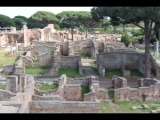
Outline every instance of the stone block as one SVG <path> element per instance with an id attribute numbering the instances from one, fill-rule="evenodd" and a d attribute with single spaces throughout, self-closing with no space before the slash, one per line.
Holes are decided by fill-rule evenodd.
<path id="1" fill-rule="evenodd" d="M 151 113 L 157 113 L 157 111 L 155 110 L 151 110 Z"/>
<path id="2" fill-rule="evenodd" d="M 150 107 L 146 104 L 144 104 L 142 105 L 144 109 L 148 109 Z"/>
<path id="3" fill-rule="evenodd" d="M 138 108 L 135 106 L 130 107 L 133 109 L 131 110 L 134 110 Z"/>

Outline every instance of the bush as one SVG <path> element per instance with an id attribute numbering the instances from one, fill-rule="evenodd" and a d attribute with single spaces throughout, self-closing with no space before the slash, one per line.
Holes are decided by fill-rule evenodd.
<path id="1" fill-rule="evenodd" d="M 131 39 L 130 39 L 128 34 L 124 34 L 123 36 L 122 34 L 121 41 L 122 42 L 124 42 L 126 47 L 129 47 L 127 46 L 131 43 Z"/>

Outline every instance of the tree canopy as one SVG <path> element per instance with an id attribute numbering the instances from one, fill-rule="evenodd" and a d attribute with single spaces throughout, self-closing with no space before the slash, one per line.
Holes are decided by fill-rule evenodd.
<path id="1" fill-rule="evenodd" d="M 15 26 L 14 22 L 13 21 L 10 17 L 6 16 L 7 15 L 0 14 L 0 27 L 6 27 Z"/>
<path id="2" fill-rule="evenodd" d="M 54 13 L 47 11 L 38 11 L 32 15 L 32 16 L 28 19 L 33 22 L 37 22 L 42 24 L 46 26 L 49 24 L 57 24 L 59 21 Z"/>
<path id="3" fill-rule="evenodd" d="M 22 27 L 22 22 L 26 22 L 26 21 L 20 18 L 12 18 L 13 22 L 14 21 L 16 28 L 17 29 L 21 29 Z"/>

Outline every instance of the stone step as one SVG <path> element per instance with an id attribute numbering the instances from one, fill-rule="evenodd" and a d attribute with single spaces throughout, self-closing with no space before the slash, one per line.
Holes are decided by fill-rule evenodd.
<path id="1" fill-rule="evenodd" d="M 17 113 L 19 109 L 18 107 L 10 106 L 2 106 L 1 110 L 0 108 L 0 113 Z"/>

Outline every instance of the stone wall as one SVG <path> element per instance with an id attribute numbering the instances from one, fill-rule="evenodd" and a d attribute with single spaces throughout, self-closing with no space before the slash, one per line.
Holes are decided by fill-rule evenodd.
<path id="1" fill-rule="evenodd" d="M 9 101 L 11 97 L 15 96 L 17 94 L 12 93 L 12 92 L 0 89 L 0 101 Z"/>
<path id="2" fill-rule="evenodd" d="M 113 87 L 117 89 L 118 88 L 123 88 L 127 87 L 127 80 L 125 78 L 121 77 L 116 77 L 118 78 L 114 78 L 113 77 L 112 82 Z"/>
<path id="3" fill-rule="evenodd" d="M 32 101 L 61 101 L 61 98 L 57 95 L 52 96 L 54 95 L 51 96 L 45 96 L 33 95 L 32 97 Z"/>
<path id="4" fill-rule="evenodd" d="M 12 93 L 17 93 L 18 91 L 18 76 L 11 75 L 13 76 L 7 76 L 6 79 L 7 79 L 6 86 L 6 90 L 9 91 L 14 92 Z"/>
<path id="5" fill-rule="evenodd" d="M 50 90 L 46 91 L 42 91 L 37 89 L 34 89 L 34 94 L 37 95 L 41 96 L 45 94 L 46 95 L 57 95 L 57 89 Z"/>
<path id="6" fill-rule="evenodd" d="M 79 56 L 60 56 L 59 67 L 62 68 L 78 68 L 79 66 L 79 61 L 81 61 L 81 57 Z"/>
<path id="7" fill-rule="evenodd" d="M 22 44 L 23 45 L 18 45 L 18 51 L 30 51 L 32 48 L 32 46 L 25 46 Z"/>
<path id="8" fill-rule="evenodd" d="M 64 102 L 56 101 L 50 102 L 52 101 L 45 101 L 47 102 L 43 101 L 44 102 L 40 101 L 31 101 L 33 102 L 29 102 L 29 107 L 30 113 L 99 113 L 100 111 L 100 103 L 98 102 L 70 102 L 72 101 L 68 102 Z"/>
<path id="9" fill-rule="evenodd" d="M 56 50 L 56 47 L 52 47 L 45 44 L 43 45 L 36 46 L 31 49 L 31 53 L 33 57 L 33 55 L 38 55 L 39 56 L 45 53 L 49 52 L 53 50 Z"/>
<path id="10" fill-rule="evenodd" d="M 77 84 L 72 84 L 74 85 L 70 84 L 66 84 L 65 86 L 64 84 L 64 96 L 63 96 L 65 100 L 73 100 L 71 101 L 75 100 L 76 101 L 81 99 L 81 86 Z"/>
<path id="11" fill-rule="evenodd" d="M 3 73 L 8 74 L 12 74 L 14 70 L 15 65 L 14 64 L 12 65 L 7 65 L 3 67 Z"/>
<path id="12" fill-rule="evenodd" d="M 104 52 L 106 53 L 101 53 L 97 54 L 97 68 L 98 68 L 102 67 L 100 68 L 111 69 L 120 69 L 125 68 L 122 70 L 127 70 L 138 69 L 139 61 L 140 60 L 142 60 L 142 62 L 145 61 L 145 54 L 142 53 L 130 52 L 125 53 L 121 52 Z M 100 74 L 101 74 L 102 71 L 99 71 L 102 69 L 98 69 Z"/>
<path id="13" fill-rule="evenodd" d="M 143 87 L 153 85 L 157 82 L 158 82 L 160 81 L 154 78 L 142 78 L 138 79 L 137 83 L 138 81 L 138 86 L 141 87 Z"/>
<path id="14" fill-rule="evenodd" d="M 158 81 L 156 80 L 152 80 L 146 79 L 145 81 L 144 79 L 145 82 L 142 81 L 144 80 L 139 80 L 140 83 L 138 84 L 142 83 L 145 83 L 145 85 L 149 85 L 149 86 L 134 88 L 121 88 L 115 89 L 115 100 L 118 101 L 159 101 L 160 99 L 160 91 L 159 93 L 160 89 L 160 83 L 158 79 Z M 153 85 L 150 85 L 151 84 Z"/>
<path id="15" fill-rule="evenodd" d="M 24 75 L 25 73 L 25 67 L 17 67 L 17 65 L 14 69 L 14 73 L 12 74 L 17 75 Z"/>

